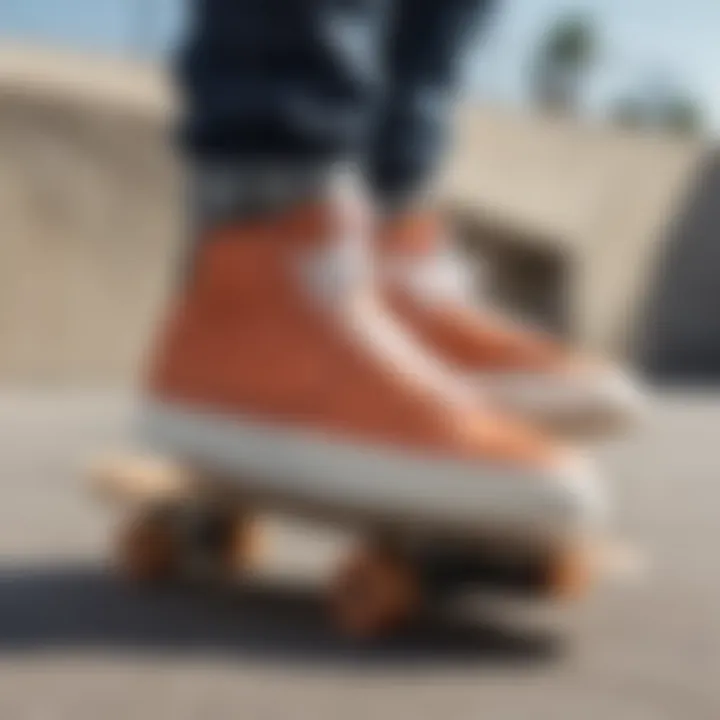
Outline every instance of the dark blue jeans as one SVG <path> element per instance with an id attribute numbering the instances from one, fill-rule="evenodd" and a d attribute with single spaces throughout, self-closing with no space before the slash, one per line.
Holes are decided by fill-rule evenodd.
<path id="1" fill-rule="evenodd" d="M 313 165 L 339 161 L 358 162 L 380 196 L 405 195 L 425 182 L 441 151 L 463 54 L 491 0 L 194 0 L 191 32 L 180 62 L 179 74 L 186 101 L 185 143 L 192 158 L 204 161 Z"/>

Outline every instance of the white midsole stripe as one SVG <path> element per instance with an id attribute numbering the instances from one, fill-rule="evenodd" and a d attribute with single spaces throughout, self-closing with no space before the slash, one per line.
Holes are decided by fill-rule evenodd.
<path id="1" fill-rule="evenodd" d="M 281 429 L 241 419 L 152 403 L 144 405 L 138 420 L 138 440 L 157 451 L 187 459 L 211 471 L 227 474 L 242 474 L 244 484 L 255 481 L 260 489 L 337 506 L 448 527 L 459 526 L 501 525 L 553 536 L 578 532 L 597 522 L 603 502 L 594 475 L 574 467 L 555 474 L 524 472 L 498 465 L 464 462 L 429 454 L 408 452 L 335 440 L 319 433 Z"/>

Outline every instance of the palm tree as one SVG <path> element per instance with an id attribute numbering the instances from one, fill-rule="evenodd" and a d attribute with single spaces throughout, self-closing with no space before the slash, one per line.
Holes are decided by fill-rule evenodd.
<path id="1" fill-rule="evenodd" d="M 702 131 L 705 119 L 702 105 L 681 85 L 663 80 L 651 79 L 640 86 L 633 92 L 617 99 L 611 109 L 611 119 L 618 125 L 630 128 L 655 130 L 683 134 L 694 134 Z"/>
<path id="2" fill-rule="evenodd" d="M 699 104 L 693 99 L 689 97 L 678 96 L 668 99 L 665 109 L 664 116 L 664 127 L 673 132 L 684 134 L 695 134 L 702 130 L 704 123 L 703 113 Z"/>
<path id="3" fill-rule="evenodd" d="M 532 76 L 532 89 L 534 100 L 541 109 L 555 113 L 567 113 L 577 111 L 584 77 L 594 62 L 597 52 L 595 24 L 588 17 L 574 16 L 564 18 L 557 22 L 544 37 L 536 53 Z"/>

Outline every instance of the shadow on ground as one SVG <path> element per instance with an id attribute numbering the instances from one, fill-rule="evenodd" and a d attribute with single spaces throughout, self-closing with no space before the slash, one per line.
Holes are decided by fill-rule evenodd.
<path id="1" fill-rule="evenodd" d="M 100 566 L 76 565 L 0 569 L 0 657 L 15 653 L 96 650 L 121 653 L 187 656 L 302 664 L 355 665 L 473 663 L 532 663 L 553 660 L 563 648 L 556 634 L 508 627 L 495 617 L 470 621 L 427 619 L 403 636 L 383 644 L 362 648 L 338 638 L 328 628 L 317 593 L 294 586 L 267 585 L 211 592 L 188 588 L 151 592 L 123 586 Z"/>

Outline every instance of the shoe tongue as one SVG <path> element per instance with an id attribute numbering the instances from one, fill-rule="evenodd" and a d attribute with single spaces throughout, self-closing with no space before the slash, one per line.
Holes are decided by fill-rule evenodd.
<path id="1" fill-rule="evenodd" d="M 430 300 L 440 299 L 467 302 L 472 301 L 477 290 L 478 279 L 459 253 L 454 242 L 437 216 L 430 214 L 417 214 L 392 221 L 380 234 L 379 248 L 384 260 L 383 266 L 387 277 L 407 287 L 411 287 L 415 296 Z"/>

